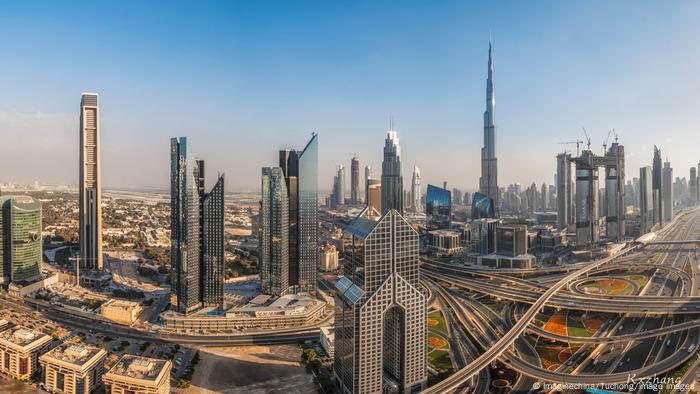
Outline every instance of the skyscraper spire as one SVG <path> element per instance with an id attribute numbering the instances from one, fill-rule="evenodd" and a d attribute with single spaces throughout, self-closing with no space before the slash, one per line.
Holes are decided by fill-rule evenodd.
<path id="1" fill-rule="evenodd" d="M 489 41 L 488 68 L 488 74 L 486 84 L 486 109 L 484 113 L 484 146 L 481 152 L 482 161 L 481 174 L 479 185 L 480 192 L 488 197 L 492 200 L 495 214 L 495 216 L 499 216 L 499 210 L 500 206 L 499 197 L 499 192 L 497 180 L 497 166 L 494 117 L 495 98 L 493 82 L 493 72 L 492 49 L 491 41 Z"/>

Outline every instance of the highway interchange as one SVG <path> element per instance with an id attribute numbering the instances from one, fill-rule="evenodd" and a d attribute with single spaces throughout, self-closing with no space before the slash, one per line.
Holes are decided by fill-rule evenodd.
<path id="1" fill-rule="evenodd" d="M 491 366 L 497 361 L 517 372 L 517 379 L 509 390 L 516 392 L 540 392 L 532 388 L 543 382 L 553 383 L 610 384 L 626 382 L 631 374 L 639 378 L 661 376 L 681 366 L 693 357 L 700 344 L 700 303 L 697 243 L 674 243 L 678 241 L 697 239 L 700 226 L 700 209 L 677 216 L 675 221 L 657 232 L 656 244 L 629 243 L 612 256 L 596 261 L 528 270 L 520 269 L 492 269 L 443 263 L 426 258 L 422 260 L 421 277 L 432 302 L 442 310 L 446 320 L 455 372 L 427 389 L 425 393 L 467 392 L 486 393 L 494 379 Z M 28 312 L 38 311 L 51 320 L 70 327 L 85 329 L 117 337 L 196 346 L 233 346 L 238 345 L 292 343 L 318 339 L 319 326 L 331 324 L 332 315 L 308 327 L 220 336 L 175 335 L 129 327 L 59 310 L 49 304 L 34 300 L 19 300 L 3 297 L 2 303 L 15 309 Z M 545 330 L 534 323 L 535 317 L 546 308 L 610 314 L 616 317 L 603 323 L 595 334 L 589 337 L 563 335 Z M 622 278 L 625 273 L 651 273 L 643 286 L 634 285 L 634 294 L 622 295 L 590 294 L 582 290 L 584 282 L 597 278 Z M 529 337 L 544 341 L 579 344 L 578 350 L 555 370 L 546 368 Z M 682 378 L 682 382 L 692 382 L 700 365 L 697 358 Z M 499 314 L 480 301 L 494 300 L 504 306 Z"/>
<path id="2" fill-rule="evenodd" d="M 489 377 L 482 373 L 496 359 L 519 373 L 518 379 L 510 389 L 515 392 L 535 392 L 533 382 L 595 384 L 625 384 L 631 375 L 637 379 L 659 377 L 681 366 L 694 356 L 700 343 L 700 298 L 698 294 L 697 243 L 665 242 L 695 240 L 700 228 L 700 211 L 696 210 L 681 216 L 658 232 L 655 244 L 630 243 L 616 255 L 598 261 L 537 270 L 537 276 L 533 271 L 520 269 L 498 270 L 442 263 L 427 259 L 423 261 L 421 274 L 433 297 L 439 299 L 448 320 L 457 320 L 450 325 L 459 327 L 480 350 L 480 355 L 442 381 L 427 389 L 425 393 L 440 393 L 454 391 L 483 392 L 475 385 L 487 386 L 478 380 Z M 592 337 L 572 337 L 546 331 L 533 323 L 535 315 L 545 307 L 550 308 L 598 313 L 614 314 L 614 318 L 603 323 Z M 596 278 L 620 278 L 623 273 L 652 272 L 643 287 L 633 286 L 634 294 L 624 295 L 589 294 L 581 290 L 581 284 Z M 540 358 L 530 342 L 524 339 L 528 337 L 541 340 L 580 344 L 577 351 L 554 371 L 543 368 Z M 501 316 L 480 302 L 484 296 L 503 304 Z M 682 382 L 692 382 L 700 362 L 694 362 L 683 377 Z"/>

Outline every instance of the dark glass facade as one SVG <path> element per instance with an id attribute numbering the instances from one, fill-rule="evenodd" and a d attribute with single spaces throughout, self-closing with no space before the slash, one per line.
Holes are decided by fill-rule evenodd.
<path id="1" fill-rule="evenodd" d="M 445 229 L 449 229 L 451 226 L 451 194 L 449 190 L 437 187 L 429 184 L 427 187 L 426 200 L 426 226 L 428 230 Z"/>
<path id="2" fill-rule="evenodd" d="M 201 277 L 202 301 L 205 306 L 211 306 L 224 307 L 224 291 L 223 286 L 225 274 L 224 247 L 224 178 L 222 174 L 210 192 L 206 194 L 202 200 L 202 212 L 203 216 L 202 231 L 202 244 Z"/>
<path id="3" fill-rule="evenodd" d="M 262 169 L 262 198 L 260 210 L 260 232 L 259 243 L 261 264 L 260 269 L 261 289 L 265 294 L 276 295 L 284 295 L 288 293 L 289 287 L 289 247 L 288 243 L 289 231 L 289 202 L 284 175 L 280 167 L 267 167 Z"/>
<path id="4" fill-rule="evenodd" d="M 473 194 L 472 205 L 472 219 L 495 218 L 495 211 L 494 207 L 493 200 L 487 196 L 481 193 L 477 192 Z"/>
<path id="5" fill-rule="evenodd" d="M 318 154 L 318 135 L 314 133 L 311 139 L 299 156 L 298 210 L 299 214 L 298 222 L 299 234 L 298 246 L 299 254 L 298 292 L 309 293 L 315 293 L 317 280 L 318 264 L 319 255 L 317 247 L 318 243 Z"/>
<path id="6" fill-rule="evenodd" d="M 171 282 L 171 303 L 177 312 L 188 313 L 196 309 L 201 305 L 200 300 L 200 217 L 199 172 L 196 162 L 189 151 L 186 137 L 171 138 L 171 267 L 172 271 Z"/>

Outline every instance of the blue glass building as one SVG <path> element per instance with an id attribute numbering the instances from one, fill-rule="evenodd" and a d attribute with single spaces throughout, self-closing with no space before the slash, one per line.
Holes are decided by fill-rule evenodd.
<path id="1" fill-rule="evenodd" d="M 426 226 L 428 230 L 445 229 L 450 229 L 451 225 L 451 194 L 449 190 L 437 187 L 429 184 L 427 187 L 426 202 Z"/>
<path id="2" fill-rule="evenodd" d="M 481 193 L 476 192 L 473 196 L 472 203 L 472 219 L 495 218 L 495 211 L 494 207 L 493 200 L 487 196 Z"/>

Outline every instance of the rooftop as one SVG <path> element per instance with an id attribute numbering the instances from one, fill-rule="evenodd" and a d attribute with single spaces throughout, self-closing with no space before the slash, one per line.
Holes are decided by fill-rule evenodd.
<path id="1" fill-rule="evenodd" d="M 124 300 L 110 299 L 109 301 L 105 302 L 102 306 L 102 308 L 108 307 L 109 308 L 117 308 L 121 309 L 130 310 L 139 306 L 139 302 L 128 301 Z"/>
<path id="2" fill-rule="evenodd" d="M 0 332 L 0 341 L 7 342 L 23 348 L 26 348 L 35 343 L 51 340 L 49 336 L 39 332 L 32 331 L 20 326 L 16 326 Z"/>
<path id="3" fill-rule="evenodd" d="M 72 364 L 76 366 L 81 367 L 97 356 L 103 356 L 107 353 L 102 349 L 84 344 L 71 344 L 69 345 L 63 345 L 55 348 L 42 356 L 42 359 L 54 360 L 61 361 Z"/>
<path id="4" fill-rule="evenodd" d="M 124 355 L 112 368 L 108 373 L 108 375 L 113 375 L 117 377 L 126 377 L 151 382 L 155 382 L 159 377 L 164 368 L 170 363 L 166 360 L 149 358 L 132 355 Z"/>

